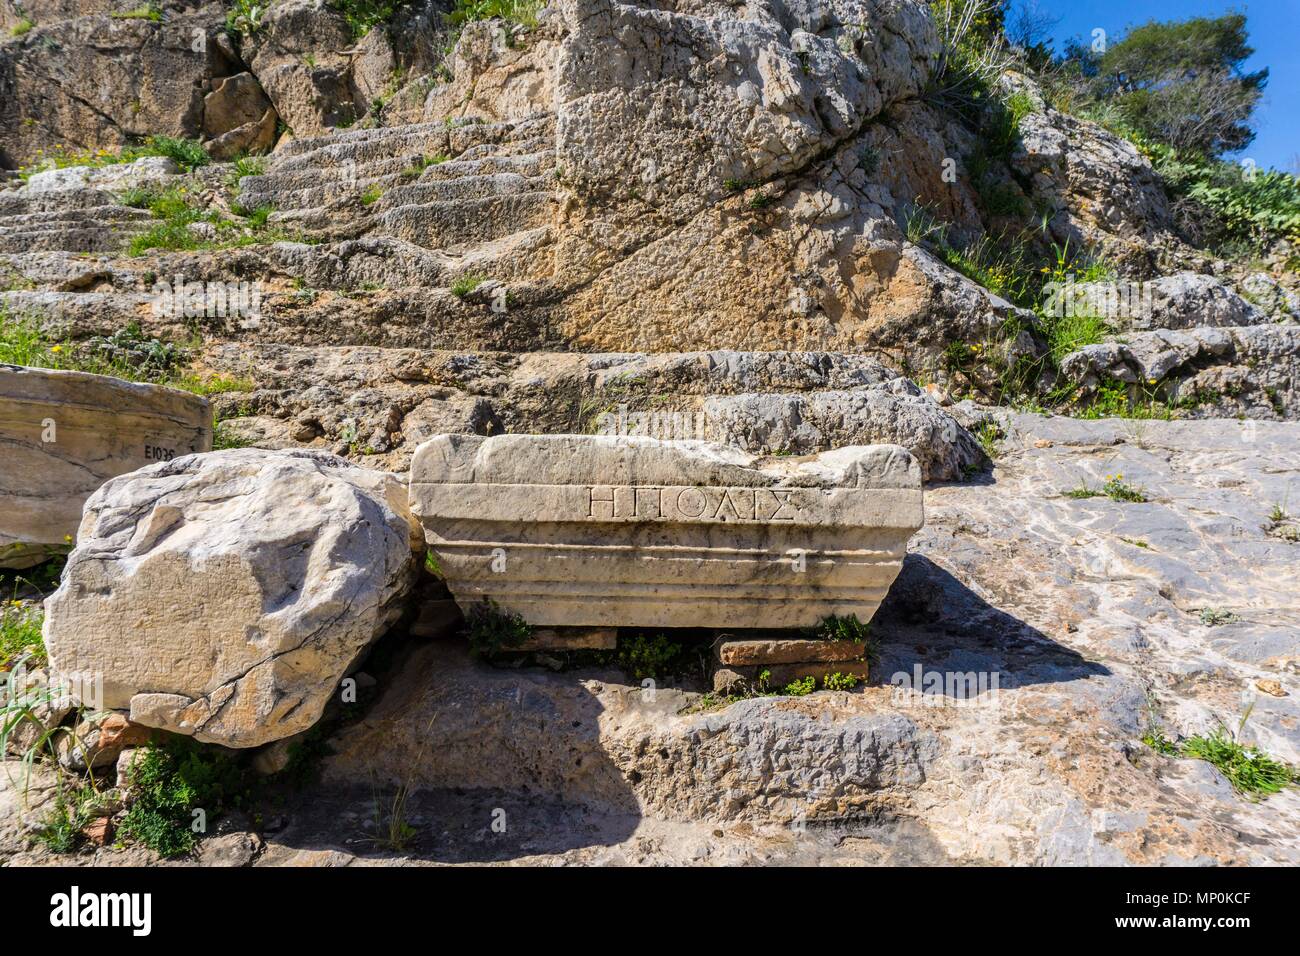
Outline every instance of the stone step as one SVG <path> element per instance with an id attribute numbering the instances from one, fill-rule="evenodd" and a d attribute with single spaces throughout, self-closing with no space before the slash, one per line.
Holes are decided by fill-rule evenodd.
<path id="1" fill-rule="evenodd" d="M 17 189 L 0 191 L 0 218 L 27 214 L 92 208 L 111 204 L 113 198 L 103 190 L 88 187 L 62 190 L 47 190 L 34 193 Z"/>
<path id="2" fill-rule="evenodd" d="M 34 228 L 18 229 L 0 228 L 0 253 L 10 253 L 34 251 L 60 251 L 84 253 L 120 252 L 128 239 L 148 228 L 146 224 L 123 222 L 115 224 L 97 224 L 56 223 Z"/>
<path id="3" fill-rule="evenodd" d="M 6 294 L 23 298 L 34 307 L 56 308 L 72 316 L 81 311 L 100 312 L 107 292 L 144 293 L 161 279 L 171 281 L 179 274 L 188 282 L 256 282 L 268 298 L 267 307 L 273 315 L 278 307 L 274 297 L 282 294 L 300 302 L 321 291 L 348 293 L 361 289 L 393 291 L 417 297 L 431 289 L 445 289 L 467 274 L 515 284 L 539 272 L 539 263 L 550 253 L 548 226 L 511 234 L 455 254 L 432 250 L 392 237 L 378 236 L 316 245 L 285 242 L 215 251 L 175 251 L 129 259 L 82 256 L 60 251 L 26 251 L 20 254 L 0 255 L 0 282 L 7 280 L 14 290 Z M 97 303 L 83 311 L 77 302 Z M 40 298 L 64 294 L 63 299 Z M 76 297 L 98 293 L 83 300 Z"/>
<path id="4" fill-rule="evenodd" d="M 475 162 L 457 163 L 454 170 L 428 175 L 430 168 L 417 178 L 410 175 L 415 167 L 403 162 L 392 163 L 390 172 L 370 178 L 328 181 L 283 191 L 271 183 L 260 183 L 241 192 L 240 203 L 251 208 L 268 202 L 277 210 L 272 221 L 339 235 L 359 236 L 368 230 L 368 216 L 403 206 L 481 198 L 512 193 L 545 191 L 554 187 L 554 180 L 540 171 L 554 166 L 535 154 L 528 154 L 530 158 L 522 167 L 537 175 L 524 175 L 514 171 L 478 172 L 484 167 Z M 378 194 L 378 200 L 366 206 L 362 197 Z"/>
<path id="5" fill-rule="evenodd" d="M 550 115 L 529 120 L 501 123 L 470 123 L 449 126 L 443 123 L 426 123 L 395 127 L 361 130 L 292 142 L 277 152 L 273 171 L 283 171 L 335 167 L 350 163 L 358 166 L 399 153 L 447 154 L 458 155 L 472 148 L 492 147 L 510 149 L 512 144 L 521 141 L 554 141 L 554 120 Z"/>
<path id="6" fill-rule="evenodd" d="M 295 194 L 312 189 L 333 190 L 343 196 L 364 190 L 365 184 L 377 179 L 400 174 L 426 155 L 417 150 L 413 150 L 387 156 L 364 166 L 340 166 L 311 169 L 281 171 L 243 178 L 240 183 L 240 202 L 247 207 L 255 207 L 263 202 L 271 202 L 279 208 L 295 208 Z"/>
<path id="7" fill-rule="evenodd" d="M 60 207 L 37 211 L 0 216 L 0 230 L 30 229 L 45 226 L 83 225 L 89 227 L 135 221 L 151 222 L 154 218 L 149 211 L 118 204 L 103 204 L 93 206 L 64 208 Z"/>
<path id="8" fill-rule="evenodd" d="M 556 164 L 555 153 L 552 148 L 537 152 L 500 155 L 492 155 L 477 159 L 457 158 L 427 167 L 419 178 L 420 182 L 465 176 L 478 176 L 504 173 L 532 177 L 554 170 Z"/>
<path id="9" fill-rule="evenodd" d="M 472 200 L 530 192 L 543 192 L 554 188 L 554 179 L 548 176 L 525 177 L 514 173 L 496 173 L 487 175 L 470 175 L 451 178 L 442 178 L 399 185 L 385 192 L 374 206 L 379 211 L 410 205 L 428 205 L 436 203 Z"/>
<path id="10" fill-rule="evenodd" d="M 558 197 L 551 191 L 528 192 L 466 200 L 407 205 L 389 209 L 376 217 L 374 230 L 377 234 L 393 236 L 430 248 L 448 248 L 474 245 L 501 238 L 509 234 L 537 228 L 549 224 L 555 212 Z"/>

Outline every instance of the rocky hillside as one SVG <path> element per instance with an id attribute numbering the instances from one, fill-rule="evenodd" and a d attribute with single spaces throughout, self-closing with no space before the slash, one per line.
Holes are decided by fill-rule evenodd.
<path id="1" fill-rule="evenodd" d="M 439 433 L 622 431 L 727 442 L 761 455 L 800 455 L 853 444 L 901 443 L 921 462 L 932 516 L 881 616 L 885 666 L 866 691 L 831 703 L 833 733 L 810 704 L 751 701 L 706 718 L 660 707 L 647 728 L 630 718 L 615 676 L 483 675 L 427 649 L 376 714 L 341 738 L 328 773 L 353 779 L 380 745 L 404 740 L 379 772 L 394 783 L 413 773 L 433 787 L 528 788 L 518 778 L 461 776 L 488 738 L 520 751 L 491 702 L 527 692 L 547 714 L 530 767 L 548 800 L 599 807 L 627 858 L 689 862 L 700 833 L 664 850 L 671 828 L 723 825 L 737 859 L 789 858 L 789 848 L 759 846 L 735 826 L 870 815 L 895 837 L 850 828 L 808 854 L 888 862 L 898 833 L 923 833 L 921 859 L 992 862 L 1295 862 L 1300 846 L 1294 791 L 1251 805 L 1201 765 L 1160 755 L 1139 741 L 1153 727 L 1197 735 L 1249 712 L 1256 739 L 1286 762 L 1300 762 L 1294 696 L 1300 614 L 1294 606 L 1300 429 L 1300 253 L 1285 242 L 1236 260 L 1190 244 L 1148 153 L 1101 126 L 1059 110 L 1032 75 L 1005 71 L 993 103 L 973 108 L 945 94 L 942 35 L 922 0 L 630 3 L 578 0 L 484 8 L 426 0 L 406 3 L 0 0 L 0 324 L 35 338 L 48 364 L 109 361 L 119 373 L 172 382 L 180 372 L 215 404 L 219 447 L 320 448 L 383 471 L 406 472 L 416 445 Z M 1015 674 L 1007 710 L 890 710 L 889 675 L 913 667 Z M 452 674 L 439 691 L 480 701 L 487 719 L 439 729 L 455 745 L 431 755 L 411 728 L 434 718 L 422 668 Z M 1136 290 L 1140 307 L 1061 312 L 1052 296 L 1075 279 L 1094 305 Z M 737 794 L 722 807 L 682 772 L 702 756 L 765 771 L 718 770 L 707 786 Z M 798 744 L 789 778 L 777 772 L 773 720 Z M 1100 491 L 1113 470 L 1146 488 L 1139 504 Z M 317 838 L 293 830 L 265 859 L 293 860 Z M 581 775 L 559 767 L 570 746 L 597 757 Z M 589 851 L 548 844 L 536 853 L 587 860 Z"/>

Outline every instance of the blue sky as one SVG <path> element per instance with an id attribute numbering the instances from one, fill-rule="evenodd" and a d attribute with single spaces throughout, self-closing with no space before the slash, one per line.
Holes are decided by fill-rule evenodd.
<path id="1" fill-rule="evenodd" d="M 1195 16 L 1216 16 L 1233 10 L 1246 13 L 1250 42 L 1257 52 L 1247 66 L 1253 71 L 1265 66 L 1271 71 L 1264 98 L 1256 114 L 1257 139 L 1240 156 L 1254 159 L 1261 167 L 1271 166 L 1296 172 L 1293 166 L 1300 151 L 1300 0 L 1250 0 L 1241 3 L 1230 0 L 1037 0 L 1039 8 L 1061 20 L 1052 32 L 1058 41 L 1075 36 L 1091 38 L 1093 28 L 1103 28 L 1112 39 L 1130 27 L 1152 20 L 1180 20 Z"/>

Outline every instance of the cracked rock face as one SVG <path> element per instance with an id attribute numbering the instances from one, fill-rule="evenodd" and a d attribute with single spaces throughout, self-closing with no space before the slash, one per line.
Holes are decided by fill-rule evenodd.
<path id="1" fill-rule="evenodd" d="M 243 449 L 177 459 L 109 481 L 90 498 L 60 589 L 47 600 L 45 639 L 53 669 L 60 673 L 103 678 L 103 707 L 129 710 L 132 721 L 230 747 L 253 747 L 310 728 L 349 666 L 396 618 L 414 575 L 412 527 L 402 485 L 390 474 L 368 470 L 326 454 Z"/>

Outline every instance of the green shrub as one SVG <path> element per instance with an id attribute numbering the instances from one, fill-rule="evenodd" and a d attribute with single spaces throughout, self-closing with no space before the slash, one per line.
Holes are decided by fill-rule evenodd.
<path id="1" fill-rule="evenodd" d="M 110 13 L 110 18 L 127 20 L 132 19 L 140 19 L 158 23 L 162 22 L 164 18 L 162 10 L 154 3 L 149 3 L 127 11 Z"/>
<path id="2" fill-rule="evenodd" d="M 45 662 L 45 651 L 42 635 L 43 611 L 38 607 L 23 606 L 16 601 L 11 604 L 0 606 L 0 668 L 16 658 L 25 650 L 31 649 L 33 661 L 38 664 Z"/>
<path id="3" fill-rule="evenodd" d="M 451 293 L 458 298 L 464 298 L 474 291 L 480 285 L 487 280 L 482 276 L 475 274 L 467 274 L 459 277 L 455 280 L 450 287 Z"/>
<path id="4" fill-rule="evenodd" d="M 1117 502 L 1144 503 L 1149 500 L 1140 489 L 1124 482 L 1122 473 L 1109 476 L 1102 487 L 1102 493 Z"/>
<path id="5" fill-rule="evenodd" d="M 791 682 L 785 685 L 782 692 L 785 696 L 805 696 L 812 693 L 816 688 L 816 680 L 811 675 Z"/>
<path id="6" fill-rule="evenodd" d="M 680 676 L 688 667 L 691 659 L 689 650 L 678 644 L 670 641 L 661 633 L 651 637 L 641 635 L 619 640 L 616 659 L 619 666 L 633 681 L 638 682 L 648 679 L 660 682 L 672 677 Z"/>
<path id="7" fill-rule="evenodd" d="M 141 843 L 167 858 L 185 855 L 194 850 L 200 836 L 194 831 L 195 810 L 202 810 L 210 825 L 228 805 L 240 805 L 247 793 L 243 772 L 231 757 L 188 741 L 178 741 L 164 746 L 148 745 L 136 758 L 129 772 L 133 801 L 119 829 L 121 836 Z"/>
<path id="8" fill-rule="evenodd" d="M 837 641 L 864 642 L 869 640 L 870 624 L 861 622 L 854 614 L 842 616 L 832 615 L 825 618 L 808 632 L 809 639 L 839 642 Z"/>
<path id="9" fill-rule="evenodd" d="M 329 6 L 343 16 L 354 39 L 361 39 L 376 26 L 388 22 L 397 10 L 406 4 L 407 0 L 329 0 Z"/>
<path id="10" fill-rule="evenodd" d="M 1181 755 L 1178 746 L 1166 736 L 1163 730 L 1157 726 L 1151 726 L 1142 738 L 1143 742 L 1157 752 L 1165 756 L 1175 757 Z"/>
<path id="11" fill-rule="evenodd" d="M 1221 726 L 1209 735 L 1198 735 L 1186 740 L 1181 749 L 1182 755 L 1206 761 L 1218 769 L 1238 792 L 1252 795 L 1277 793 L 1296 780 L 1295 771 L 1254 746 L 1245 747 L 1231 737 Z"/>
<path id="12" fill-rule="evenodd" d="M 195 140 L 165 136 L 151 136 L 146 140 L 142 151 L 134 158 L 139 158 L 139 155 L 156 155 L 170 158 L 183 170 L 190 171 L 210 163 L 210 157 L 201 143 Z"/>
<path id="13" fill-rule="evenodd" d="M 1181 202 L 1175 206 L 1180 225 L 1189 240 L 1233 253 L 1251 254 L 1265 251 L 1280 239 L 1300 244 L 1300 178 L 1279 170 L 1250 170 L 1236 163 L 1211 160 L 1197 154 L 1177 151 L 1167 146 L 1143 142 L 1142 146 L 1173 196 Z"/>
<path id="14" fill-rule="evenodd" d="M 838 691 L 849 691 L 855 688 L 862 681 L 859 677 L 853 674 L 848 674 L 837 672 L 826 676 L 823 681 L 823 688 L 827 690 Z"/>
<path id="15" fill-rule="evenodd" d="M 879 644 L 870 634 L 870 624 L 862 622 L 853 614 L 843 616 L 832 615 L 825 618 L 816 626 L 805 633 L 809 639 L 837 642 L 848 642 L 863 643 L 865 647 L 864 658 L 871 663 L 876 663 L 879 655 Z"/>
<path id="16" fill-rule="evenodd" d="M 213 451 L 228 450 L 250 447 L 255 443 L 242 437 L 231 431 L 228 423 L 218 419 L 214 422 L 213 437 Z"/>
<path id="17" fill-rule="evenodd" d="M 466 618 L 467 632 L 472 654 L 487 657 L 516 648 L 531 636 L 532 629 L 520 615 L 503 612 L 493 601 L 487 601 L 473 606 Z"/>
<path id="18" fill-rule="evenodd" d="M 254 35 L 261 30 L 263 18 L 269 5 L 269 0 L 231 0 L 231 8 L 227 13 L 225 21 L 225 29 L 228 34 L 248 37 Z"/>
<path id="19" fill-rule="evenodd" d="M 537 16 L 544 4 L 543 0 L 454 0 L 450 18 L 452 24 L 458 26 L 468 22 L 497 18 L 531 28 L 537 25 Z"/>
<path id="20" fill-rule="evenodd" d="M 16 38 L 24 35 L 34 28 L 35 25 L 33 21 L 26 17 L 22 17 L 18 21 L 10 30 L 10 35 Z"/>
<path id="21" fill-rule="evenodd" d="M 81 831 L 105 810 L 104 796 L 91 786 L 83 785 L 70 787 L 59 777 L 55 798 L 35 831 L 36 839 L 53 852 L 62 854 L 74 852 L 83 841 Z"/>

